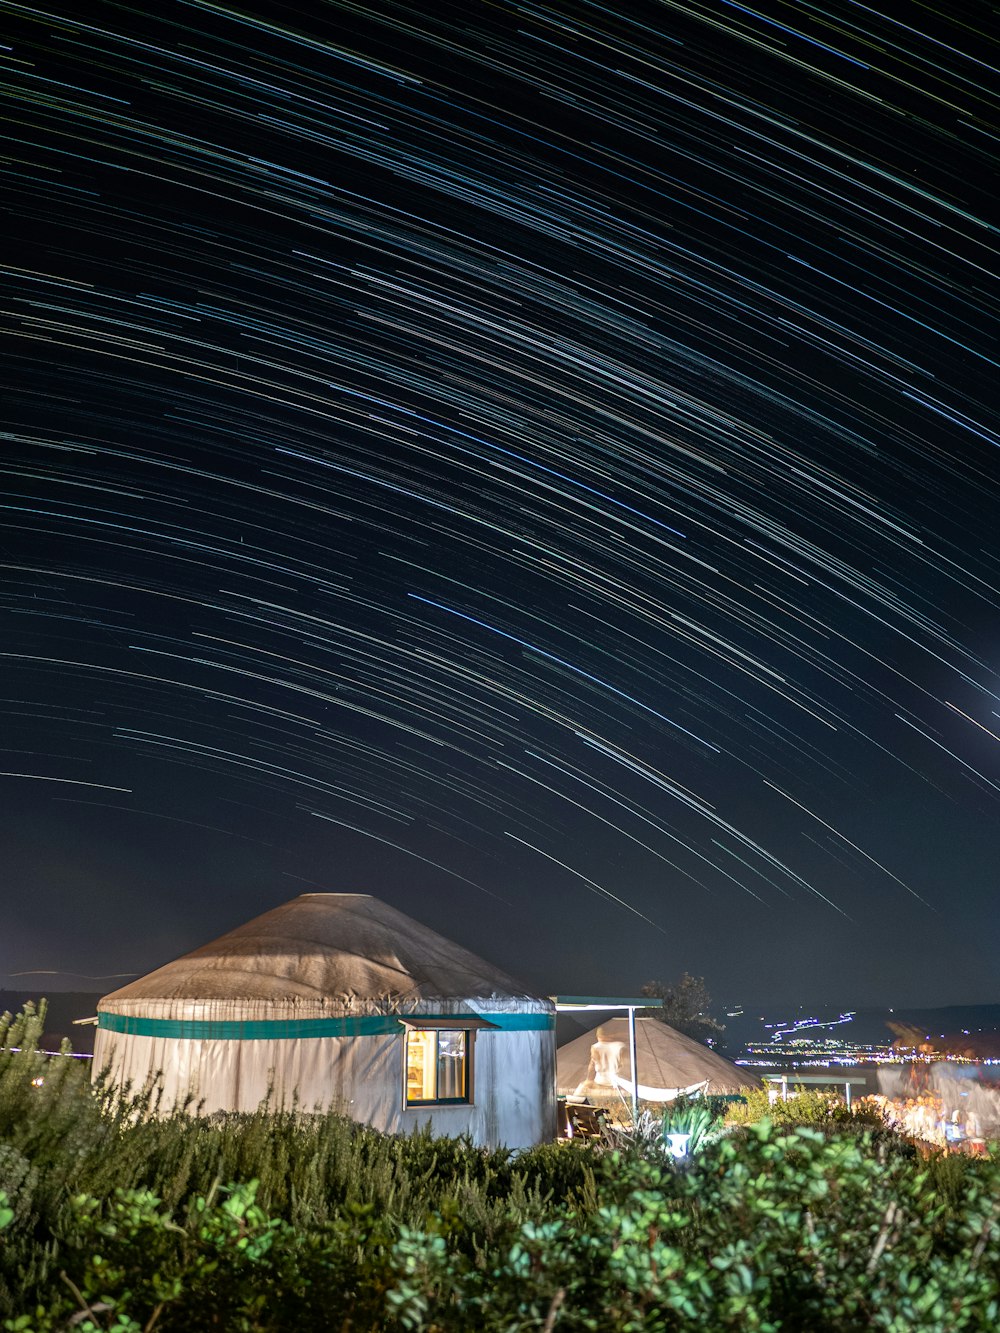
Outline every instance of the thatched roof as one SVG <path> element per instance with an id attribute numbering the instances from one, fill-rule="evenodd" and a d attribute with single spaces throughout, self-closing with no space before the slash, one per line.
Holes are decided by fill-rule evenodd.
<path id="1" fill-rule="evenodd" d="M 398 910 L 370 895 L 311 893 L 297 897 L 106 996 L 98 1007 L 105 1012 L 132 1014 L 157 1012 L 164 1004 L 182 1002 L 190 1015 L 200 1003 L 217 1015 L 221 1005 L 247 1003 L 319 1013 L 395 1011 L 447 1003 L 489 1000 L 493 1008 L 553 1008 L 549 1000 L 534 996 L 518 981 Z"/>
<path id="2" fill-rule="evenodd" d="M 708 1080 L 705 1090 L 708 1095 L 730 1094 L 764 1086 L 756 1075 L 732 1063 L 708 1047 L 653 1018 L 636 1018 L 636 1039 L 639 1084 L 660 1089 L 682 1089 Z M 614 1088 L 587 1079 L 592 1071 L 591 1052 L 600 1035 L 604 1041 L 624 1043 L 616 1071 L 620 1079 L 630 1082 L 632 1077 L 627 1018 L 613 1018 L 557 1049 L 557 1087 L 560 1094 L 580 1093 L 594 1099 L 617 1097 Z"/>

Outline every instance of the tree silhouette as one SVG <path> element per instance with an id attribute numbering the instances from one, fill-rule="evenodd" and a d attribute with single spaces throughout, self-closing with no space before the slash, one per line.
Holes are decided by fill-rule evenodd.
<path id="1" fill-rule="evenodd" d="M 724 1033 L 724 1026 L 711 1015 L 712 1002 L 704 978 L 692 976 L 685 971 L 678 981 L 667 983 L 655 981 L 648 982 L 641 987 L 640 995 L 663 1000 L 662 1007 L 648 1010 L 645 1016 L 654 1017 L 676 1030 L 701 1041 L 707 1041 Z"/>

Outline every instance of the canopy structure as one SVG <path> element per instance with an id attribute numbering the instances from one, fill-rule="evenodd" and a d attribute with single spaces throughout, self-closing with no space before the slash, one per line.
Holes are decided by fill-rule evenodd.
<path id="1" fill-rule="evenodd" d="M 635 1072 L 638 1062 L 636 1056 L 636 1016 L 638 1011 L 662 1006 L 662 1000 L 643 997 L 556 996 L 556 1012 L 603 1011 L 607 1012 L 624 1011 L 627 1016 L 630 1068 L 634 1071 L 630 1081 L 629 1091 L 633 1121 L 639 1114 L 640 1088 Z M 620 1092 L 621 1080 L 615 1071 L 612 1080 Z"/>
<path id="2" fill-rule="evenodd" d="M 477 1144 L 525 1146 L 554 1137 L 554 1006 L 500 970 L 382 901 L 365 894 L 304 894 L 110 994 L 99 1003 L 94 1068 L 135 1089 L 157 1085 L 163 1110 L 187 1101 L 199 1112 L 254 1110 L 268 1097 L 271 1105 L 337 1109 L 388 1132 L 404 1132 L 429 1120 L 439 1134 L 468 1133 Z"/>
<path id="3" fill-rule="evenodd" d="M 635 1018 L 635 1039 L 638 1100 L 665 1103 L 685 1094 L 725 1095 L 762 1087 L 760 1078 L 725 1059 L 708 1047 L 653 1018 Z M 557 1051 L 557 1089 L 560 1095 L 586 1096 L 593 1101 L 619 1101 L 632 1095 L 632 1070 L 627 1019 L 610 1019 L 563 1046 Z"/>

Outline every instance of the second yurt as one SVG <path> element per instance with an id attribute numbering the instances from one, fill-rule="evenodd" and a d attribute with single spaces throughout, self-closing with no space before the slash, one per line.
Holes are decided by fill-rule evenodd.
<path id="1" fill-rule="evenodd" d="M 730 1062 L 707 1046 L 653 1018 L 636 1018 L 636 1057 L 639 1101 L 666 1103 L 681 1095 L 730 1095 L 764 1086 L 758 1076 Z M 559 1095 L 584 1097 L 596 1103 L 617 1102 L 631 1097 L 632 1076 L 627 1019 L 617 1018 L 605 1022 L 557 1049 L 557 1087 Z"/>

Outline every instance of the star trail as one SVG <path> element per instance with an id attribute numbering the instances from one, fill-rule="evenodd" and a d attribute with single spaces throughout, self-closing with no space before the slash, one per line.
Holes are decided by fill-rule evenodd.
<path id="1" fill-rule="evenodd" d="M 997 27 L 991 4 L 649 2 L 278 4 L 30 5 L 3 1 L 3 433 L 0 457 L 0 819 L 4 915 L 0 980 L 28 969 L 87 975 L 145 970 L 308 888 L 374 893 L 549 992 L 630 992 L 648 978 L 703 973 L 718 998 L 907 1003 L 995 1000 L 1000 939 L 1000 462 L 997 420 Z"/>

